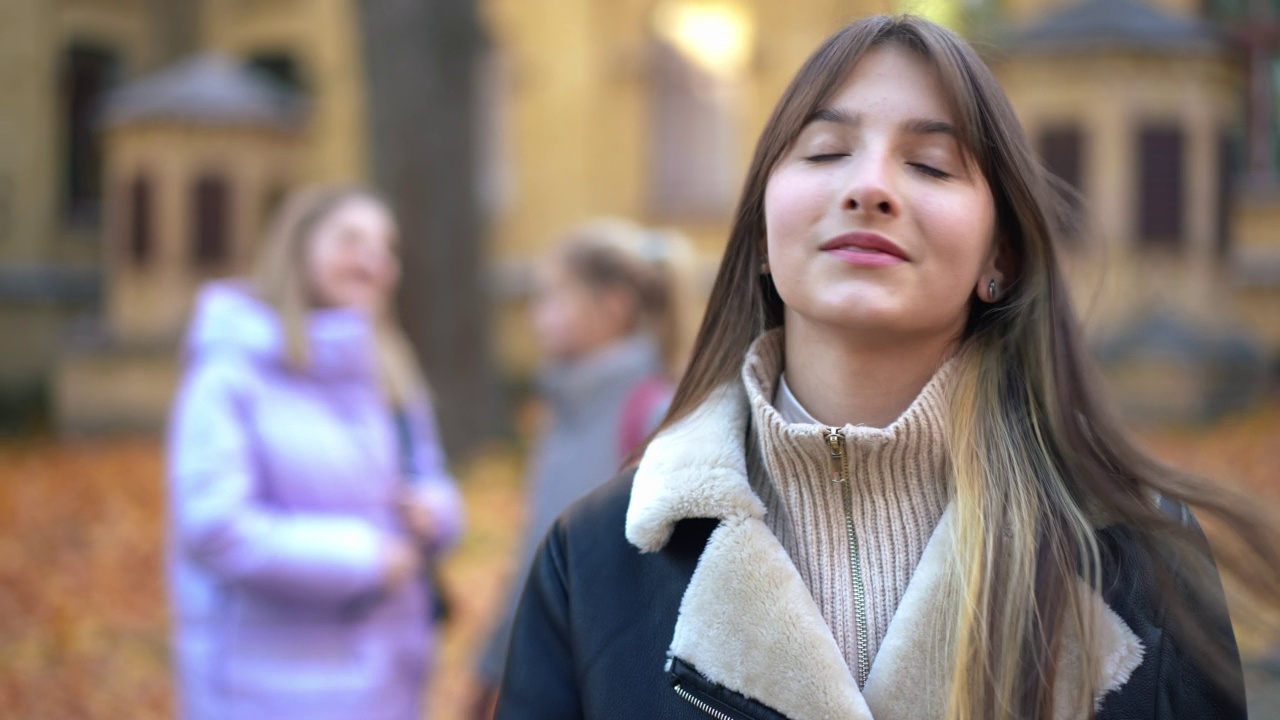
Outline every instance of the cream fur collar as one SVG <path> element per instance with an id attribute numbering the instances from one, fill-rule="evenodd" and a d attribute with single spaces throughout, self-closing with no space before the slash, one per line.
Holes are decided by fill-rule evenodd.
<path id="1" fill-rule="evenodd" d="M 876 656 L 865 687 L 860 692 L 823 618 L 787 553 L 763 521 L 764 507 L 748 485 L 745 446 L 749 408 L 742 386 L 734 382 L 718 389 L 701 408 L 654 439 L 637 469 L 627 514 L 626 536 L 642 553 L 663 549 L 679 520 L 714 517 L 722 522 L 711 535 L 683 598 L 668 655 L 686 660 L 711 681 L 771 707 L 793 720 L 848 718 L 855 720 L 903 720 L 942 717 L 950 690 L 950 667 L 939 642 L 955 614 L 943 591 L 950 571 L 952 514 L 949 508 L 935 529 Z M 1143 649 L 1139 639 L 1096 593 L 1082 584 L 1081 591 L 1090 593 L 1099 662 L 1096 701 L 1122 686 L 1142 661 Z M 1065 702 L 1079 686 L 1082 648 L 1067 637 L 1058 697 Z M 1072 713 L 1060 706 L 1056 718 L 1067 720 Z"/>

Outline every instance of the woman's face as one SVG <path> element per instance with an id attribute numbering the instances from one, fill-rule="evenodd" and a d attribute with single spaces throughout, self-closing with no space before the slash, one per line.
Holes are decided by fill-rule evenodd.
<path id="1" fill-rule="evenodd" d="M 993 195 L 977 167 L 967 165 L 955 132 L 956 123 L 933 66 L 914 53 L 890 43 L 868 51 L 825 106 L 815 114 L 771 174 L 765 193 L 767 255 L 774 282 L 785 305 L 786 323 L 807 322 L 876 339 L 960 337 L 966 324 L 968 305 L 976 289 L 987 300 L 987 281 L 1001 278 L 997 270 Z"/>
<path id="2" fill-rule="evenodd" d="M 368 198 L 354 197 L 343 201 L 316 226 L 308 242 L 306 258 L 306 268 L 309 290 L 313 304 L 319 307 L 352 307 L 376 314 L 387 306 L 398 280 L 397 233 L 394 221 L 383 204 Z"/>
<path id="3" fill-rule="evenodd" d="M 547 359 L 558 361 L 571 360 L 582 357 L 626 335 L 630 316 L 634 314 L 633 304 L 625 291 L 615 288 L 592 289 L 568 268 L 562 259 L 556 258 L 540 267 L 530 308 L 532 326 L 540 352 Z"/>

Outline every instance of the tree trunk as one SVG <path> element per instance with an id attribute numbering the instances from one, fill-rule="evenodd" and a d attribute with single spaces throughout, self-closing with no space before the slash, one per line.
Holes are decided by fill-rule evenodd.
<path id="1" fill-rule="evenodd" d="M 368 93 L 374 182 L 394 206 L 401 230 L 403 272 L 398 306 L 404 327 L 422 362 L 433 392 L 446 449 L 454 460 L 463 458 L 500 430 L 498 392 L 490 346 L 489 296 L 483 268 L 483 232 L 477 193 L 475 146 L 477 68 L 484 42 L 474 0 L 359 0 Z"/>

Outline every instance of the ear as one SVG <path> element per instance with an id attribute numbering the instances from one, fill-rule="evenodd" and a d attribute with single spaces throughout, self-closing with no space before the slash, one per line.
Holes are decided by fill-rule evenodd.
<path id="1" fill-rule="evenodd" d="M 997 238 L 992 244 L 992 248 L 979 276 L 975 290 L 977 297 L 984 302 L 993 303 L 1004 297 L 1011 281 L 1015 276 L 1013 255 L 1006 241 L 1002 238 Z M 995 293 L 991 292 L 994 286 Z"/>

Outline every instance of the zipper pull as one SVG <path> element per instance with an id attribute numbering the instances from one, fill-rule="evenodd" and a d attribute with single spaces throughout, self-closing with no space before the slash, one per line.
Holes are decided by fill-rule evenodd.
<path id="1" fill-rule="evenodd" d="M 828 428 L 827 441 L 834 473 L 833 481 L 839 483 L 848 482 L 848 471 L 846 459 L 846 450 L 845 439 L 837 427 Z"/>

